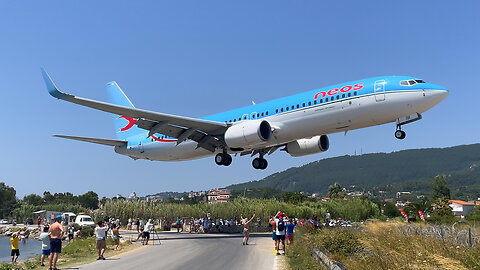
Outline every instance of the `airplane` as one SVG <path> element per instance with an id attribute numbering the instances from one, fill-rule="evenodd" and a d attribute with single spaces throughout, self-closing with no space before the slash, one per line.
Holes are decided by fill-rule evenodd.
<path id="1" fill-rule="evenodd" d="M 343 83 L 256 104 L 201 118 L 194 118 L 150 111 L 136 108 L 114 80 L 106 84 L 110 103 L 88 99 L 61 92 L 46 71 L 42 69 L 43 78 L 50 95 L 58 99 L 114 114 L 117 139 L 107 139 L 60 135 L 53 135 L 57 137 L 105 145 L 113 146 L 116 153 L 128 156 L 135 160 L 139 159 L 165 161 L 182 161 L 214 156 L 215 164 L 228 167 L 232 162 L 231 154 L 255 157 L 251 165 L 256 169 L 266 169 L 268 165 L 265 155 L 270 155 L 280 148 L 294 157 L 303 156 L 328 151 L 330 143 L 327 135 L 378 125 L 395 122 L 396 130 L 394 134 L 397 139 L 404 139 L 407 135 L 402 129 L 403 125 L 422 119 L 422 113 L 430 109 L 448 96 L 448 90 L 441 86 L 429 83 L 417 78 L 408 76 L 384 76 Z"/>

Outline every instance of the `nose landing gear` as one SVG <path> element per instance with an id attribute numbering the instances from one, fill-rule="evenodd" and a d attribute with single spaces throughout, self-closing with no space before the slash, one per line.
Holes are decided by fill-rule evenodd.
<path id="1" fill-rule="evenodd" d="M 405 138 L 406 137 L 406 133 L 405 132 L 401 130 L 401 126 L 406 124 L 414 122 L 419 120 L 423 118 L 422 117 L 421 114 L 417 113 L 415 113 L 402 117 L 398 118 L 396 121 L 397 125 L 397 129 L 395 132 L 395 136 L 396 138 L 401 140 Z"/>
<path id="2" fill-rule="evenodd" d="M 406 136 L 406 132 L 405 132 L 399 128 L 401 127 L 399 126 L 398 126 L 396 131 L 395 132 L 395 137 L 398 139 L 403 140 Z"/>

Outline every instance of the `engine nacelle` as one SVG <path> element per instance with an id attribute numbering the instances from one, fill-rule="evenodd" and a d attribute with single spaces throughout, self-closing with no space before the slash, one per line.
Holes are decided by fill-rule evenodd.
<path id="1" fill-rule="evenodd" d="M 267 121 L 263 120 L 250 120 L 241 122 L 228 128 L 225 133 L 225 141 L 227 145 L 231 148 L 238 148 L 249 149 L 257 147 L 262 145 L 272 138 L 272 129 L 270 125 Z"/>
<path id="2" fill-rule="evenodd" d="M 286 150 L 290 155 L 295 157 L 313 154 L 326 151 L 329 149 L 329 140 L 326 134 L 320 136 L 316 136 L 309 139 L 301 139 L 291 142 L 286 145 Z"/>

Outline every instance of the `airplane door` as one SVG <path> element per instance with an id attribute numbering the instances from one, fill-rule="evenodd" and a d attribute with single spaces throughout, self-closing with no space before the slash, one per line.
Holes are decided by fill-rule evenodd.
<path id="1" fill-rule="evenodd" d="M 385 80 L 376 80 L 374 84 L 374 88 L 375 98 L 377 102 L 384 101 L 385 99 Z"/>

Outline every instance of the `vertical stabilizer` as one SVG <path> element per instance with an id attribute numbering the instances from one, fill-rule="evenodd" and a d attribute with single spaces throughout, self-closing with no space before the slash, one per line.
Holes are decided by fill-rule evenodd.
<path id="1" fill-rule="evenodd" d="M 114 115 L 114 123 L 116 135 L 119 140 L 126 140 L 131 137 L 147 132 L 144 130 L 140 129 L 135 125 L 136 119 L 129 118 L 129 117 Z M 133 104 L 121 89 L 116 82 L 113 81 L 106 84 L 107 93 L 108 93 L 109 102 L 113 104 L 122 106 L 130 108 L 135 108 Z"/>

